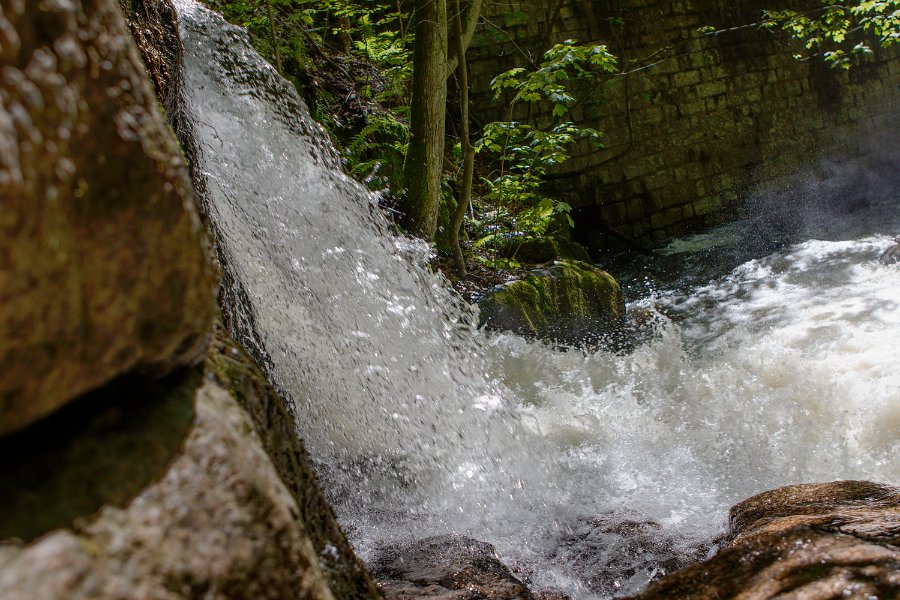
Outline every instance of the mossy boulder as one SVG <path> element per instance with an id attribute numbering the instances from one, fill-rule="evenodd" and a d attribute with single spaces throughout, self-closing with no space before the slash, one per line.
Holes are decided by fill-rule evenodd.
<path id="1" fill-rule="evenodd" d="M 578 344 L 597 340 L 618 326 L 625 313 L 624 299 L 619 283 L 608 273 L 581 261 L 557 261 L 550 267 L 529 272 L 524 278 L 504 284 L 487 295 L 479 303 L 482 324 L 489 329 L 506 331 L 563 344 Z"/>
<path id="2" fill-rule="evenodd" d="M 0 19 L 0 261 L 0 436 L 20 429 L 86 392 L 134 370 L 160 375 L 202 359 L 215 311 L 215 280 L 191 182 L 176 141 L 162 114 L 116 0 L 74 0 L 70 2 L 4 2 Z"/>
<path id="3" fill-rule="evenodd" d="M 581 261 L 587 263 L 591 263 L 591 258 L 587 250 L 581 245 L 566 237 L 558 236 L 550 236 L 523 239 L 515 236 L 500 238 L 497 243 L 497 252 L 500 257 L 514 259 L 522 264 L 537 265 L 559 260 Z"/>

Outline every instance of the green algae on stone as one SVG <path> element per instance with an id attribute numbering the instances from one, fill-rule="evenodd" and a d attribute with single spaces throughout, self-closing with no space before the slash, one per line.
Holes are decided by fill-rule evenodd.
<path id="1" fill-rule="evenodd" d="M 523 239 L 515 237 L 500 238 L 497 245 L 497 252 L 501 257 L 514 259 L 522 264 L 542 264 L 557 260 L 569 260 L 590 263 L 591 259 L 587 250 L 581 245 L 565 237 L 547 236 L 543 237 Z"/>
<path id="2" fill-rule="evenodd" d="M 557 261 L 548 268 L 531 271 L 525 278 L 505 284 L 491 293 L 479 303 L 483 324 L 490 329 L 510 331 L 518 334 L 566 344 L 577 344 L 594 339 L 616 326 L 625 314 L 624 300 L 620 286 L 609 273 L 579 261 Z"/>

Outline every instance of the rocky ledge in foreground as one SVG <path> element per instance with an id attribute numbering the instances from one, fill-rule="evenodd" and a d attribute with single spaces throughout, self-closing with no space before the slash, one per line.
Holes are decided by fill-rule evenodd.
<path id="1" fill-rule="evenodd" d="M 335 598 L 380 598 L 375 585 L 355 555 L 320 492 L 299 439 L 294 434 L 294 420 L 252 362 L 225 335 L 219 335 L 207 358 L 202 384 L 193 400 L 193 423 L 180 448 L 160 478 L 125 502 L 112 501 L 93 514 L 85 514 L 63 527 L 49 531 L 31 544 L 15 539 L 0 540 L 0 595 L 4 600 L 65 599 L 221 599 L 232 598 L 329 600 Z M 86 481 L 103 479 L 95 470 L 109 468 L 105 465 L 81 465 Z M 33 505 L 33 514 L 18 511 L 19 519 L 37 518 L 49 498 Z M 189 379 L 170 392 L 179 394 L 196 381 Z M 0 514 L 7 499 L 0 497 Z M 149 441 L 140 447 L 150 451 Z"/>
<path id="2" fill-rule="evenodd" d="M 729 545 L 712 559 L 689 566 L 653 584 L 633 600 L 692 599 L 698 600 L 736 598 L 747 600 L 787 599 L 824 600 L 835 598 L 876 599 L 883 600 L 900 596 L 900 488 L 860 481 L 841 481 L 831 483 L 788 486 L 757 495 L 734 506 L 730 513 L 732 528 Z"/>
<path id="3" fill-rule="evenodd" d="M 766 600 L 770 599 L 819 600 L 845 598 L 886 600 L 900 597 L 900 489 L 871 482 L 845 481 L 788 486 L 760 494 L 735 505 L 731 511 L 731 531 L 720 540 L 724 549 L 711 559 L 692 564 L 651 584 L 646 591 L 630 600 L 722 600 L 730 598 L 745 600 Z M 372 569 L 386 600 L 484 600 L 566 600 L 566 595 L 553 591 L 536 592 L 499 560 L 492 545 L 469 538 L 445 535 L 385 549 L 372 561 Z"/>

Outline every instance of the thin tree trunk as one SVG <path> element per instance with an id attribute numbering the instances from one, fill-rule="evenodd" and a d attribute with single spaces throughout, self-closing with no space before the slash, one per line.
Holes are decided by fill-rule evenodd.
<path id="1" fill-rule="evenodd" d="M 267 14 L 269 25 L 271 39 L 274 49 L 274 54 L 278 73 L 283 73 L 283 69 L 280 52 L 280 45 L 277 38 L 273 13 L 272 0 L 266 0 Z"/>
<path id="2" fill-rule="evenodd" d="M 464 55 L 470 45 L 473 38 L 480 17 L 483 0 L 467 0 L 465 3 L 465 8 L 461 8 L 459 2 L 453 0 L 453 15 L 451 20 L 455 22 L 458 15 L 460 21 L 459 28 L 459 34 L 452 35 L 450 42 L 453 46 L 461 46 Z M 459 63 L 458 52 L 458 48 L 454 47 L 448 52 L 448 77 L 455 71 Z"/>
<path id="3" fill-rule="evenodd" d="M 460 230 L 470 201 L 473 181 L 475 152 L 470 139 L 469 108 L 469 90 L 466 51 L 467 46 L 463 39 L 464 32 L 459 0 L 453 0 L 453 32 L 455 43 L 459 96 L 461 131 L 460 139 L 463 159 L 463 171 L 458 202 L 449 233 L 451 247 L 453 251 L 456 269 L 460 277 L 464 277 L 466 273 L 465 262 L 459 239 Z"/>
<path id="4" fill-rule="evenodd" d="M 447 17 L 446 0 L 417 0 L 414 13 L 415 37 L 410 125 L 411 136 L 404 167 L 404 182 L 406 189 L 405 215 L 402 222 L 408 231 L 429 241 L 433 239 L 436 231 L 440 197 L 440 183 L 444 145 L 446 104 L 447 96 Z"/>

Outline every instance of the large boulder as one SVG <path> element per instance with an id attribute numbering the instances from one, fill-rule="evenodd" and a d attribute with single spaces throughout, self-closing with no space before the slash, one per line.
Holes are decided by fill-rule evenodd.
<path id="1" fill-rule="evenodd" d="M 166 124 L 115 0 L 32 2 L 10 0 L 0 13 L 0 230 L 0 434 L 12 433 L 87 391 L 133 369 L 158 375 L 201 358 L 214 314 L 214 281 L 191 185 L 176 139 Z"/>
<path id="2" fill-rule="evenodd" d="M 732 530 L 729 544 L 712 559 L 692 565 L 656 582 L 636 598 L 644 600 L 741 598 L 747 600 L 765 600 L 775 598 L 795 598 L 807 600 L 826 600 L 834 598 L 897 598 L 900 582 L 900 488 L 867 482 L 844 481 L 830 483 L 789 486 L 761 494 L 738 504 L 731 511 Z"/>
<path id="3" fill-rule="evenodd" d="M 96 518 L 77 530 L 59 530 L 26 547 L 7 545 L 0 550 L 0 585 L 7 600 L 27 599 L 162 598 L 333 598 L 318 564 L 319 559 L 300 522 L 298 506 L 277 475 L 255 435 L 250 421 L 227 391 L 210 381 L 199 390 L 196 402 L 196 423 L 181 452 L 162 479 L 142 492 L 124 509 L 105 507 Z"/>
<path id="4" fill-rule="evenodd" d="M 576 344 L 598 340 L 618 326 L 625 313 L 624 298 L 618 282 L 608 273 L 583 262 L 573 261 L 556 261 L 550 267 L 529 272 L 524 278 L 507 283 L 494 290 L 479 302 L 482 323 L 488 328 L 565 344 Z"/>
<path id="5" fill-rule="evenodd" d="M 502 257 L 513 259 L 522 264 L 536 265 L 558 260 L 575 260 L 590 263 L 591 258 L 587 250 L 579 244 L 564 236 L 547 236 L 536 238 L 522 238 L 514 236 L 500 237 L 496 243 L 497 254 Z"/>

